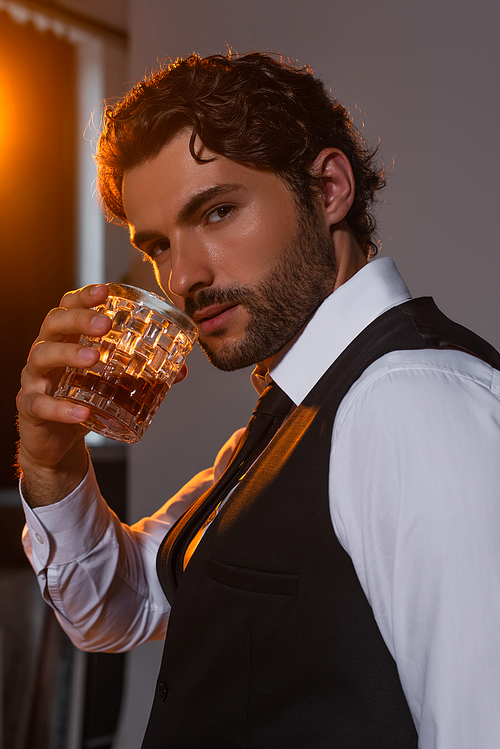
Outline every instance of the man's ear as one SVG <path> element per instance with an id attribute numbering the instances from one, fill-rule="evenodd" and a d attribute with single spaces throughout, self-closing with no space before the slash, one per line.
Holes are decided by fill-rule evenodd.
<path id="1" fill-rule="evenodd" d="M 328 148 L 321 151 L 312 165 L 311 174 L 321 180 L 322 194 L 322 210 L 329 227 L 337 224 L 345 218 L 354 200 L 355 186 L 351 165 L 344 153 L 337 148 Z"/>

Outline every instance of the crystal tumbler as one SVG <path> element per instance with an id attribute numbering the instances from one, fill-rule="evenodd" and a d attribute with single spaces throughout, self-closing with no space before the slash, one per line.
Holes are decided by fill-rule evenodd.
<path id="1" fill-rule="evenodd" d="M 90 417 L 83 423 L 91 430 L 119 442 L 136 443 L 141 439 L 198 337 L 196 325 L 189 317 L 168 301 L 154 294 L 132 286 L 110 283 L 108 297 L 105 303 L 96 307 L 96 311 L 112 318 L 112 326 L 109 332 L 100 338 L 81 336 L 80 344 L 86 347 L 93 347 L 99 350 L 99 361 L 94 365 L 84 369 L 67 368 L 54 395 L 90 408 Z"/>

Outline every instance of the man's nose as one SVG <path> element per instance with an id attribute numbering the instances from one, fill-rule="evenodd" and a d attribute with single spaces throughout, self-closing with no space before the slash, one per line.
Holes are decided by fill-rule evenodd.
<path id="1" fill-rule="evenodd" d="M 189 240 L 172 242 L 170 250 L 170 269 L 169 288 L 171 293 L 184 299 L 201 289 L 211 286 L 214 281 L 214 275 L 210 257 L 201 244 L 193 238 Z"/>

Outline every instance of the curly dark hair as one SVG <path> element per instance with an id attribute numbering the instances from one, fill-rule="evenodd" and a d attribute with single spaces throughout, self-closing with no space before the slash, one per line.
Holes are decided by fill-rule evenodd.
<path id="1" fill-rule="evenodd" d="M 195 54 L 179 60 L 139 83 L 115 106 L 105 109 L 104 126 L 97 148 L 98 187 L 103 207 L 112 221 L 127 222 L 122 200 L 122 179 L 126 171 L 156 156 L 177 132 L 185 128 L 191 128 L 190 150 L 195 160 L 202 161 L 195 151 L 196 136 L 209 149 L 230 159 L 272 171 L 288 185 L 300 206 L 312 209 L 316 185 L 310 173 L 311 166 L 322 149 L 332 147 L 340 149 L 350 161 L 355 181 L 355 199 L 347 215 L 348 223 L 367 258 L 377 253 L 377 247 L 372 238 L 377 225 L 370 211 L 379 191 L 385 184 L 384 173 L 375 164 L 376 149 L 368 148 L 344 106 L 328 95 L 322 82 L 314 77 L 310 68 L 296 68 L 288 62 L 255 52 L 239 57 L 216 55 L 202 58 Z"/>

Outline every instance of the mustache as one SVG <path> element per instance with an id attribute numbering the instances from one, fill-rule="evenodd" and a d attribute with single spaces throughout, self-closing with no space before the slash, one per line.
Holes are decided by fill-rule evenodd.
<path id="1" fill-rule="evenodd" d="M 184 309 L 187 314 L 191 316 L 196 312 L 212 305 L 233 304 L 240 303 L 244 304 L 251 301 L 254 295 L 253 290 L 242 286 L 235 286 L 228 288 L 214 288 L 202 289 L 193 297 L 186 297 L 184 304 Z"/>

